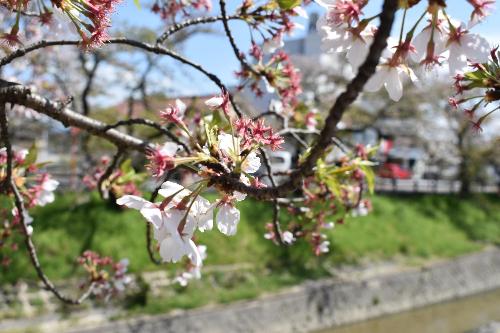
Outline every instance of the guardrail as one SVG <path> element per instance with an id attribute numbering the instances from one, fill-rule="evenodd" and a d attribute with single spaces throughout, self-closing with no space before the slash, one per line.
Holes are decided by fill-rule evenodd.
<path id="1" fill-rule="evenodd" d="M 397 179 L 381 178 L 377 177 L 375 183 L 375 190 L 378 192 L 389 192 L 412 193 L 458 193 L 460 190 L 461 182 L 457 180 L 450 180 L 438 179 L 434 180 L 428 179 Z M 500 184 L 487 184 L 473 183 L 470 191 L 478 193 L 500 193 Z"/>

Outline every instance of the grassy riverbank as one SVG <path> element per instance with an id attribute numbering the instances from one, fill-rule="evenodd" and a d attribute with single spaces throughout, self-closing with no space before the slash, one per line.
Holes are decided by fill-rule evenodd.
<path id="1" fill-rule="evenodd" d="M 487 244 L 500 244 L 500 201 L 498 196 L 477 196 L 463 199 L 453 196 L 377 196 L 373 198 L 374 212 L 368 216 L 348 219 L 346 224 L 337 226 L 330 234 L 331 254 L 318 258 L 313 256 L 308 245 L 300 243 L 286 249 L 280 248 L 263 238 L 265 222 L 271 218 L 271 209 L 267 204 L 246 200 L 239 206 L 242 216 L 237 236 L 227 237 L 215 231 L 199 234 L 198 242 L 208 246 L 208 255 L 203 280 L 195 282 L 186 288 L 170 287 L 161 298 L 145 294 L 134 298 L 129 304 L 133 311 L 156 313 L 175 308 L 189 308 L 216 302 L 225 302 L 254 297 L 263 292 L 271 291 L 309 279 L 331 274 L 335 266 L 342 263 L 354 263 L 361 260 L 382 260 L 396 257 L 411 261 L 436 257 L 450 257 L 477 250 Z M 145 229 L 143 220 L 137 212 L 132 210 L 121 211 L 111 208 L 94 197 L 73 194 L 61 197 L 54 203 L 34 211 L 34 240 L 39 249 L 42 264 L 48 276 L 55 280 L 61 280 L 74 275 L 78 268 L 75 264 L 75 257 L 87 248 L 117 258 L 130 258 L 130 271 L 159 270 L 158 266 L 151 263 L 145 250 Z M 21 247 L 9 268 L 1 268 L 0 283 L 11 283 L 18 279 L 34 279 L 35 275 Z M 173 270 L 174 266 L 168 265 L 159 269 Z"/>

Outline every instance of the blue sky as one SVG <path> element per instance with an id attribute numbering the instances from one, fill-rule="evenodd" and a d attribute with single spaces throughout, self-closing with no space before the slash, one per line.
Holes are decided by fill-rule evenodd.
<path id="1" fill-rule="evenodd" d="M 200 34 L 194 37 L 187 43 L 181 52 L 190 59 L 200 64 L 210 71 L 218 75 L 226 84 L 231 85 L 237 82 L 234 76 L 234 71 L 239 69 L 239 65 L 230 48 L 227 39 L 224 37 L 221 22 L 209 25 L 215 30 L 215 34 Z M 119 7 L 113 19 L 114 25 L 119 26 L 120 22 L 125 22 L 129 25 L 136 26 L 146 26 L 161 32 L 165 27 L 164 23 L 146 7 L 144 0 L 142 9 L 138 9 L 131 0 L 125 0 Z M 202 76 L 177 63 L 169 62 L 169 67 L 175 75 L 175 87 L 179 94 L 202 93 L 211 93 L 217 91 L 216 87 Z M 500 13 L 497 9 L 485 22 L 473 28 L 474 32 L 482 34 L 492 43 L 496 44 L 500 43 Z M 462 21 L 467 21 L 472 7 L 464 0 L 448 0 L 447 14 Z M 249 46 L 249 37 L 248 28 L 242 22 L 231 22 L 231 27 L 238 44 L 242 50 L 247 50 Z M 382 0 L 371 0 L 364 13 L 370 15 L 376 14 L 381 8 Z M 409 22 L 414 21 L 421 14 L 427 0 L 413 8 L 409 13 Z M 232 12 L 242 0 L 228 0 L 228 11 Z M 323 12 L 321 7 L 314 5 L 309 7 L 309 12 Z M 214 6 L 213 14 L 217 14 L 217 0 L 213 0 Z M 299 31 L 292 38 L 297 38 L 303 36 L 304 32 Z M 298 22 L 307 26 L 307 22 L 301 18 Z"/>

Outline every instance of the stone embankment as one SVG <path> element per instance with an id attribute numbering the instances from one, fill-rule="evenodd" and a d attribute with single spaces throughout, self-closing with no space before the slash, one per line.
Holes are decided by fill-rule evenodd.
<path id="1" fill-rule="evenodd" d="M 500 248 L 493 248 L 481 252 L 446 261 L 429 264 L 418 268 L 404 268 L 393 266 L 380 266 L 376 269 L 343 271 L 338 278 L 305 284 L 277 294 L 262 297 L 254 301 L 239 302 L 230 305 L 178 312 L 174 314 L 152 317 L 148 316 L 96 325 L 92 327 L 68 330 L 67 332 L 80 333 L 114 332 L 118 333 L 141 332 L 274 332 L 307 332 L 368 319 L 428 305 L 498 288 L 500 288 Z"/>
<path id="2" fill-rule="evenodd" d="M 467 333 L 500 333 L 500 322 L 492 322 L 488 324 L 480 327 L 477 329 L 473 330 Z"/>

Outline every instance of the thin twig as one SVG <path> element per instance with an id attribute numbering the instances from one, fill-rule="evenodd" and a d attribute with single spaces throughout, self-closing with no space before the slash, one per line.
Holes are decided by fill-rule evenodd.
<path id="1" fill-rule="evenodd" d="M 97 188 L 100 195 L 102 199 L 108 199 L 109 197 L 109 190 L 104 188 L 103 187 L 104 182 L 110 177 L 114 170 L 118 167 L 119 163 L 125 152 L 122 148 L 118 148 L 116 153 L 114 155 L 110 163 L 103 174 L 99 178 L 97 184 Z"/>
<path id="2" fill-rule="evenodd" d="M 346 110 L 357 97 L 370 77 L 374 74 L 383 51 L 386 47 L 398 5 L 398 0 L 385 0 L 380 18 L 380 24 L 366 59 L 359 69 L 357 74 L 347 86 L 345 91 L 338 97 L 331 109 L 318 139 L 312 147 L 310 153 L 298 170 L 293 173 L 286 182 L 271 188 L 257 188 L 243 184 L 240 180 L 227 173 L 211 176 L 211 183 L 217 185 L 223 190 L 230 192 L 234 190 L 248 194 L 258 199 L 267 200 L 285 196 L 299 187 L 306 176 L 310 175 L 317 161 L 323 154 L 325 150 L 332 142 L 331 138 L 335 135 L 337 125 Z M 102 136 L 118 145 L 124 144 L 138 150 L 145 152 L 146 146 L 143 141 L 117 132 L 110 136 L 112 130 L 102 133 L 103 124 L 92 119 L 93 124 L 89 123 L 89 118 L 75 122 L 74 117 L 70 117 L 73 125 Z M 168 55 L 202 72 L 222 89 L 228 91 L 218 77 L 208 72 L 202 67 L 167 49 L 128 39 L 114 39 L 109 43 L 130 45 L 154 53 Z M 46 108 L 42 107 L 46 103 L 53 107 L 47 99 L 34 99 L 32 95 L 24 93 L 23 98 L 15 98 L 11 94 L 20 88 L 16 87 L 0 88 L 0 96 L 9 102 L 23 105 L 33 108 L 38 111 L 47 114 Z M 38 48 L 48 46 L 49 42 L 44 42 L 43 46 L 37 47 L 32 46 L 14 52 L 0 61 L 0 66 L 11 61 L 15 58 L 23 55 L 29 50 L 33 51 Z M 58 112 L 49 112 L 49 116 L 68 124 L 68 119 L 59 116 Z M 57 41 L 52 45 L 69 45 L 62 41 Z M 74 41 L 65 42 L 71 44 L 79 44 Z"/>
<path id="3" fill-rule="evenodd" d="M 261 76 L 261 74 L 256 71 L 247 61 L 244 56 L 244 54 L 238 47 L 233 36 L 229 26 L 227 13 L 226 12 L 226 7 L 225 0 L 219 0 L 219 2 L 224 30 L 232 48 L 234 54 L 241 64 L 243 68 L 250 71 L 257 76 Z"/>
<path id="4" fill-rule="evenodd" d="M 14 181 L 11 177 L 9 185 L 14 197 L 14 204 L 17 209 L 17 213 L 22 230 L 25 236 L 25 244 L 33 266 L 35 269 L 40 279 L 48 290 L 52 292 L 58 299 L 68 304 L 76 305 L 81 304 L 84 300 L 90 296 L 94 287 L 93 283 L 89 286 L 88 290 L 77 299 L 70 298 L 60 292 L 44 273 L 39 260 L 36 249 L 25 221 L 25 217 L 27 214 L 22 195 L 20 193 Z M 8 125 L 4 107 L 0 109 L 0 114 L 1 118 L 0 120 L 2 127 L 2 139 L 6 149 L 8 163 L 12 164 L 13 158 L 13 153 L 11 147 L 8 131 Z M 0 105 L 4 105 L 2 102 Z"/>
<path id="5" fill-rule="evenodd" d="M 8 135 L 8 119 L 6 113 L 6 103 L 0 99 L 0 120 L 1 138 L 7 151 L 6 172 L 5 177 L 0 185 L 0 192 L 7 193 L 9 188 L 12 177 L 12 165 L 13 155 L 8 153 L 8 152 L 12 150 L 11 144 Z"/>
<path id="6" fill-rule="evenodd" d="M 161 133 L 166 136 L 174 142 L 182 146 L 184 150 L 188 153 L 190 153 L 190 148 L 176 136 L 167 129 L 159 124 L 151 120 L 142 118 L 130 118 L 132 119 L 122 120 L 115 123 L 105 126 L 105 130 L 113 129 L 122 126 L 127 126 L 131 125 L 136 124 L 147 126 L 153 128 L 157 130 Z"/>
<path id="7" fill-rule="evenodd" d="M 281 245 L 285 245 L 282 238 L 281 228 L 279 220 L 280 208 L 277 198 L 273 199 L 273 223 L 274 233 L 279 244 Z M 267 173 L 267 175 L 271 183 L 271 185 L 274 189 L 276 187 L 276 183 L 274 178 L 271 164 L 266 152 L 263 148 L 259 148 L 260 153 L 262 157 Z"/>
<path id="8" fill-rule="evenodd" d="M 107 41 L 106 44 L 115 44 L 132 46 L 152 53 L 166 55 L 186 65 L 187 65 L 203 74 L 223 91 L 230 92 L 218 76 L 208 71 L 200 65 L 195 63 L 175 52 L 159 45 L 153 45 L 139 41 L 126 38 L 115 38 Z M 75 40 L 65 40 L 49 41 L 43 40 L 33 44 L 24 48 L 20 48 L 1 59 L 0 60 L 0 68 L 16 59 L 24 56 L 29 53 L 43 48 L 55 46 L 70 45 L 78 46 L 82 42 Z M 232 94 L 229 94 L 231 103 L 237 114 L 241 117 L 241 112 L 234 100 Z"/>

